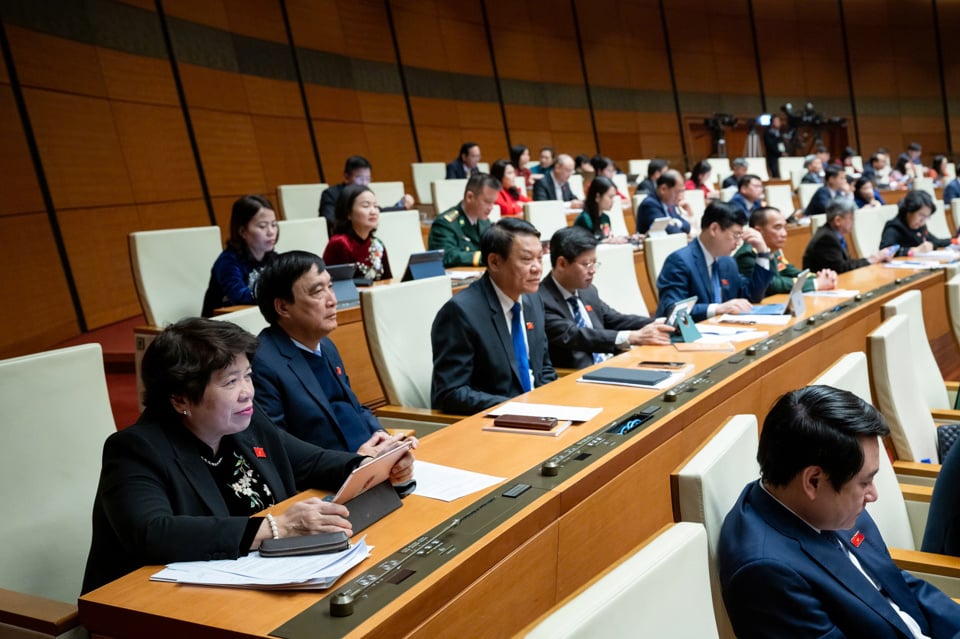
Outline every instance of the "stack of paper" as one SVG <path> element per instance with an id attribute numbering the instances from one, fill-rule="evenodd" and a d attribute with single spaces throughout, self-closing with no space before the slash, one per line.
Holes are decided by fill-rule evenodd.
<path id="1" fill-rule="evenodd" d="M 346 572 L 369 556 L 372 547 L 366 546 L 365 537 L 349 549 L 338 553 L 289 557 L 262 558 L 258 552 L 233 560 L 181 562 L 169 564 L 166 568 L 151 576 L 151 580 L 187 584 L 276 590 L 291 589 L 301 589 L 322 590 L 330 587 Z"/>

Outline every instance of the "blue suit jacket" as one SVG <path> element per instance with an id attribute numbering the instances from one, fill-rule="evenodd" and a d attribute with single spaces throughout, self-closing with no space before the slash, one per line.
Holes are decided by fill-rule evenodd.
<path id="1" fill-rule="evenodd" d="M 708 305 L 713 302 L 713 287 L 707 267 L 706 259 L 699 242 L 695 239 L 685 247 L 669 255 L 666 260 L 657 281 L 657 286 L 659 293 L 659 301 L 656 316 L 666 316 L 676 302 L 695 295 L 698 299 L 692 313 L 693 320 L 700 321 L 706 319 Z M 754 268 L 749 278 L 740 273 L 736 262 L 731 256 L 721 256 L 718 260 L 720 271 L 722 302 L 742 297 L 756 303 L 762 300 L 773 275 L 772 271 L 758 267 Z"/>
<path id="2" fill-rule="evenodd" d="M 907 627 L 882 594 L 857 569 L 841 549 L 837 538 L 896 604 L 915 619 L 925 634 L 934 638 L 955 636 L 960 630 L 960 607 L 933 586 L 898 569 L 891 559 L 879 532 L 870 515 L 863 511 L 852 530 L 820 534 L 769 496 L 756 481 L 746 487 L 723 524 L 718 545 L 718 569 L 725 604 L 735 632 L 740 639 L 775 637 L 779 639 L 861 637 L 873 639 L 911 639 Z M 858 548 L 849 541 L 858 531 L 863 537 Z"/>
<path id="3" fill-rule="evenodd" d="M 637 211 L 637 222 L 636 229 L 638 233 L 647 233 L 653 221 L 658 218 L 668 217 L 667 213 L 664 209 L 662 202 L 653 194 L 648 196 L 641 201 Z M 680 233 L 690 233 L 690 224 L 679 214 L 673 213 L 668 216 L 681 221 L 681 226 L 669 225 L 666 230 L 667 234 Z"/>
<path id="4" fill-rule="evenodd" d="M 255 389 L 254 401 L 276 425 L 303 440 L 329 449 L 354 452 L 378 430 L 383 428 L 369 409 L 361 405 L 350 387 L 344 364 L 333 342 L 326 338 L 321 340 L 320 347 L 323 354 L 342 374 L 337 378 L 358 415 L 362 428 L 347 429 L 338 423 L 333 409 L 316 377 L 299 349 L 279 326 L 265 328 L 259 335 L 260 343 L 252 364 Z"/>
<path id="5" fill-rule="evenodd" d="M 455 296 L 440 309 L 432 326 L 431 336 L 434 362 L 431 395 L 433 408 L 455 414 L 473 414 L 523 393 L 511 335 L 507 326 L 507 321 L 488 275 L 484 274 L 480 279 Z M 536 388 L 557 378 L 550 360 L 546 336 L 543 305 L 539 295 L 535 293 L 521 296 L 528 343 L 528 356 Z"/>
<path id="6" fill-rule="evenodd" d="M 738 192 L 733 196 L 729 202 L 729 204 L 733 205 L 741 209 L 746 214 L 749 219 L 751 213 L 762 206 L 761 202 L 758 200 L 751 205 L 743 196 L 742 194 Z"/>
<path id="7" fill-rule="evenodd" d="M 960 198 L 960 179 L 954 179 L 944 188 L 943 199 L 946 207 L 951 206 L 952 200 L 956 198 Z"/>
<path id="8" fill-rule="evenodd" d="M 807 216 L 826 213 L 826 210 L 830 203 L 835 197 L 833 192 L 825 186 L 821 186 L 814 194 L 803 214 Z"/>

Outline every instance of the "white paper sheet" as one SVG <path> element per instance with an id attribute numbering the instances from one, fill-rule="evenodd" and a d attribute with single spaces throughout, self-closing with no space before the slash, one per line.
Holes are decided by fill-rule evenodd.
<path id="1" fill-rule="evenodd" d="M 506 477 L 497 477 L 428 462 L 417 459 L 414 470 L 417 487 L 413 494 L 420 496 L 449 502 L 505 481 Z"/>
<path id="2" fill-rule="evenodd" d="M 471 270 L 467 271 L 463 270 L 448 270 L 447 275 L 451 277 L 452 280 L 457 281 L 483 276 L 483 271 L 479 270 Z"/>
<path id="3" fill-rule="evenodd" d="M 730 325 L 741 328 L 750 326 L 740 323 L 738 327 L 738 322 L 752 322 L 756 324 L 781 326 L 789 323 L 794 318 L 790 315 L 758 315 L 748 314 L 734 315 L 724 314 L 714 320 L 719 323 L 730 322 Z"/>
<path id="4" fill-rule="evenodd" d="M 946 265 L 938 262 L 922 261 L 915 261 L 910 260 L 906 261 L 895 261 L 883 263 L 885 268 L 900 269 L 923 270 L 930 270 L 944 268 Z"/>
<path id="5" fill-rule="evenodd" d="M 583 422 L 588 421 L 600 413 L 603 408 L 569 406 L 515 402 L 509 402 L 487 413 L 490 416 L 497 416 L 506 414 L 539 417 L 553 417 L 560 421 L 568 420 L 574 422 Z"/>
<path id="6" fill-rule="evenodd" d="M 845 298 L 851 298 L 861 293 L 859 290 L 853 290 L 835 289 L 831 290 L 815 291 L 804 293 L 804 296 L 811 297 Z"/>

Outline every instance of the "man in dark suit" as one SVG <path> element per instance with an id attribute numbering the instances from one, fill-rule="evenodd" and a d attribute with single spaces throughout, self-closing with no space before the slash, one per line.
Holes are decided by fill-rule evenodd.
<path id="1" fill-rule="evenodd" d="M 337 349 L 328 336 L 337 326 L 336 300 L 330 276 L 321 257 L 302 251 L 291 251 L 281 255 L 261 273 L 257 286 L 258 306 L 270 326 L 260 333 L 260 342 L 252 364 L 256 403 L 276 425 L 301 439 L 329 449 L 348 451 L 373 456 L 394 441 L 384 430 L 370 410 L 361 404 L 353 392 L 342 360 Z"/>
<path id="2" fill-rule="evenodd" d="M 806 247 L 803 257 L 803 268 L 816 272 L 826 269 L 841 273 L 872 264 L 889 260 L 893 257 L 890 251 L 882 250 L 866 258 L 851 258 L 848 253 L 846 238 L 852 231 L 856 209 L 852 201 L 845 199 L 836 199 L 829 203 L 826 213 L 826 224 L 818 229 Z"/>
<path id="3" fill-rule="evenodd" d="M 583 368 L 603 360 L 608 356 L 641 344 L 669 344 L 673 328 L 639 315 L 621 314 L 601 300 L 592 282 L 596 269 L 600 266 L 596 253 L 597 241 L 591 233 L 580 227 L 566 227 L 555 232 L 550 243 L 551 272 L 541 282 L 539 288 L 544 307 L 551 363 L 556 367 L 571 368 Z"/>
<path id="4" fill-rule="evenodd" d="M 744 158 L 740 157 L 741 158 L 735 158 L 731 163 L 732 173 L 723 180 L 721 187 L 724 189 L 732 187 L 737 188 L 739 184 L 740 179 L 747 174 L 749 166 L 747 162 Z"/>
<path id="5" fill-rule="evenodd" d="M 533 201 L 559 200 L 570 203 L 573 207 L 583 204 L 571 191 L 568 181 L 574 170 L 574 160 L 568 154 L 559 154 L 552 170 L 533 185 Z"/>
<path id="6" fill-rule="evenodd" d="M 845 173 L 841 167 L 830 165 L 825 170 L 825 184 L 815 192 L 804 212 L 804 216 L 816 215 L 825 213 L 830 202 L 837 198 L 847 198 L 852 199 Z"/>
<path id="7" fill-rule="evenodd" d="M 500 180 L 488 174 L 474 173 L 468 179 L 463 199 L 458 205 L 438 215 L 433 221 L 428 236 L 428 249 L 433 250 L 443 249 L 443 263 L 445 267 L 468 266 L 479 266 L 481 257 L 480 246 L 480 238 L 491 225 L 489 217 L 501 187 Z"/>
<path id="8" fill-rule="evenodd" d="M 951 206 L 952 201 L 955 199 L 960 198 L 960 178 L 956 178 L 948 184 L 944 189 L 943 196 L 943 200 L 946 206 Z"/>
<path id="9" fill-rule="evenodd" d="M 689 217 L 693 213 L 682 198 L 685 188 L 683 177 L 677 170 L 665 170 L 657 180 L 656 190 L 653 195 L 649 195 L 641 201 L 637 211 L 636 224 L 637 233 L 646 234 L 655 219 L 667 217 L 671 220 L 666 229 L 667 234 L 680 233 L 689 233 L 691 229 L 689 222 L 678 212 L 678 208 L 683 208 Z"/>
<path id="10" fill-rule="evenodd" d="M 823 184 L 823 180 L 822 173 L 824 169 L 821 159 L 815 154 L 812 154 L 805 157 L 803 168 L 807 170 L 807 172 L 801 180 L 801 183 Z"/>
<path id="11" fill-rule="evenodd" d="M 478 165 L 481 159 L 481 154 L 479 145 L 474 142 L 466 142 L 461 145 L 458 158 L 446 165 L 446 179 L 467 179 L 470 175 L 479 172 Z"/>
<path id="12" fill-rule="evenodd" d="M 762 478 L 747 485 L 725 520 L 718 542 L 718 568 L 724 602 L 736 635 L 743 639 L 766 637 L 868 637 L 878 639 L 954 638 L 960 630 L 960 606 L 930 584 L 899 569 L 891 559 L 877 526 L 863 507 L 878 498 L 873 479 L 879 469 L 880 437 L 890 432 L 879 412 L 852 393 L 825 386 L 810 386 L 781 396 L 768 415 L 761 431 L 757 457 Z"/>
<path id="13" fill-rule="evenodd" d="M 653 196 L 656 192 L 656 187 L 657 181 L 662 173 L 666 170 L 669 165 L 668 161 L 660 159 L 654 159 L 649 162 L 647 169 L 647 177 L 637 185 L 636 194 L 644 193 L 648 196 Z"/>
<path id="14" fill-rule="evenodd" d="M 667 257 L 657 281 L 659 296 L 657 316 L 667 316 L 674 304 L 684 299 L 696 296 L 698 300 L 692 312 L 693 320 L 698 321 L 721 314 L 749 313 L 752 302 L 761 302 L 772 276 L 769 250 L 759 232 L 745 227 L 747 220 L 743 212 L 727 203 L 713 202 L 707 207 L 702 219 L 702 230 L 697 239 Z M 731 256 L 741 239 L 755 248 L 757 252 L 754 271 L 749 278 L 740 274 L 736 262 Z"/>
<path id="15" fill-rule="evenodd" d="M 762 181 L 758 176 L 750 174 L 745 174 L 738 180 L 738 192 L 731 198 L 730 203 L 740 208 L 748 218 L 752 213 L 763 206 L 763 185 Z"/>
<path id="16" fill-rule="evenodd" d="M 786 147 L 783 140 L 782 129 L 783 120 L 780 114 L 772 114 L 771 123 L 764 133 L 763 137 L 766 161 L 769 176 L 774 179 L 780 179 L 778 158 L 787 155 Z"/>
<path id="17" fill-rule="evenodd" d="M 334 214 L 337 201 L 344 188 L 351 184 L 367 186 L 371 181 L 372 166 L 366 158 L 355 154 L 346 160 L 344 171 L 344 180 L 341 184 L 332 185 L 321 193 L 319 209 L 320 216 L 327 219 L 328 232 L 332 233 L 335 222 Z M 414 205 L 414 198 L 409 194 L 405 194 L 400 200 L 392 204 L 384 204 L 379 206 L 380 212 L 412 209 Z"/>
<path id="18" fill-rule="evenodd" d="M 482 258 L 487 270 L 483 277 L 455 296 L 440 309 L 433 323 L 431 335 L 434 364 L 431 395 L 433 407 L 448 413 L 473 414 L 554 380 L 557 376 L 550 361 L 544 325 L 543 304 L 537 292 L 542 271 L 539 232 L 527 222 L 514 218 L 503 218 L 481 237 Z"/>

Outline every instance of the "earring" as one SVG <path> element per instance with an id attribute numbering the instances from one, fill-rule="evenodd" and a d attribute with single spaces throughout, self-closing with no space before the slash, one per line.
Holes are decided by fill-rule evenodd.
<path id="1" fill-rule="evenodd" d="M 189 411 L 185 409 L 182 412 L 182 413 L 184 416 L 188 416 L 189 415 Z"/>

